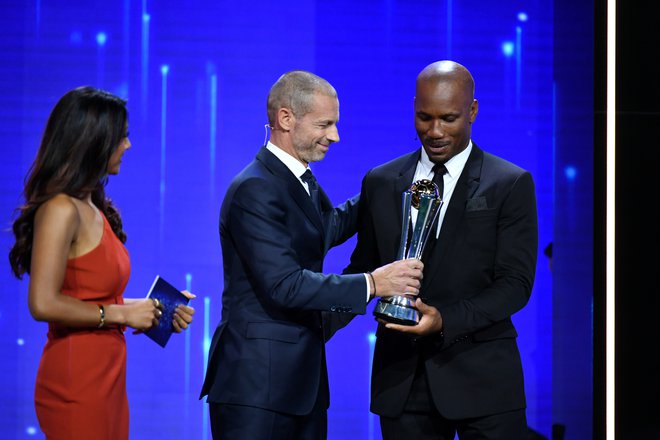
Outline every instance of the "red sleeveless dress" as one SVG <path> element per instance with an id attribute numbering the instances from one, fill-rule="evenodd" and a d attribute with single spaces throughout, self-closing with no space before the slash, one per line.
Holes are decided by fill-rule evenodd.
<path id="1" fill-rule="evenodd" d="M 37 375 L 35 390 L 35 407 L 40 426 L 48 440 L 128 440 L 129 410 L 126 389 L 126 346 L 123 331 L 119 326 L 109 326 L 102 328 L 72 328 L 50 323 L 47 342 L 43 351 Z M 104 229 L 101 241 L 93 250 L 81 256 L 68 260 L 62 289 L 62 293 L 95 304 L 122 304 L 124 291 L 130 275 L 130 262 L 127 250 L 113 232 L 104 215 Z"/>

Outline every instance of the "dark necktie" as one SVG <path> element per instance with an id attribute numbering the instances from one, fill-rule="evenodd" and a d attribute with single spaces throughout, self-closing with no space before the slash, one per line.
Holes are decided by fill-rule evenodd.
<path id="1" fill-rule="evenodd" d="M 310 196 L 315 207 L 319 213 L 321 212 L 320 205 L 319 190 L 319 186 L 317 181 L 309 168 L 304 173 L 300 178 L 308 185 L 309 191 Z"/>
<path id="2" fill-rule="evenodd" d="M 444 181 L 443 177 L 447 170 L 444 164 L 435 164 L 432 169 L 433 173 L 432 181 L 437 185 L 438 189 L 438 193 L 443 200 L 444 190 Z M 429 234 L 425 248 L 423 258 L 428 254 L 435 244 L 439 218 L 438 219 L 439 215 L 433 224 L 432 229 Z"/>
<path id="3" fill-rule="evenodd" d="M 444 181 L 443 177 L 447 170 L 444 164 L 435 164 L 432 169 L 434 173 L 432 180 L 438 187 L 438 192 L 442 200 L 444 197 Z"/>

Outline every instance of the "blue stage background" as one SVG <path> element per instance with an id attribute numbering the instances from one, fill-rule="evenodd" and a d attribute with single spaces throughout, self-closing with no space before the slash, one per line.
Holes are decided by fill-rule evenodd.
<path id="1" fill-rule="evenodd" d="M 144 297 L 156 274 L 197 295 L 195 321 L 190 331 L 173 337 L 165 350 L 143 336 L 127 334 L 131 439 L 165 438 L 210 439 L 207 406 L 198 396 L 205 367 L 209 339 L 221 316 L 222 266 L 218 234 L 218 211 L 229 180 L 252 159 L 264 140 L 266 92 L 281 74 L 292 69 L 308 69 L 328 79 L 340 93 L 340 143 L 333 145 L 325 160 L 312 166 L 326 192 L 336 204 L 358 192 L 362 176 L 371 167 L 418 147 L 413 124 L 414 76 L 431 61 L 451 58 L 469 67 L 475 78 L 480 111 L 473 129 L 473 139 L 486 150 L 508 159 L 533 172 L 537 187 L 539 222 L 539 261 L 533 295 L 527 307 L 514 316 L 525 370 L 529 425 L 549 438 L 553 421 L 552 376 L 552 279 L 543 249 L 553 238 L 554 136 L 556 113 L 553 79 L 553 3 L 528 0 L 496 2 L 363 0 L 266 2 L 190 1 L 186 2 L 36 0 L 0 5 L 0 138 L 3 144 L 0 166 L 0 247 L 7 251 L 14 241 L 10 229 L 14 209 L 20 204 L 23 179 L 35 155 L 47 116 L 60 95 L 79 85 L 99 86 L 128 99 L 132 148 L 125 154 L 120 176 L 111 177 L 107 190 L 122 212 L 133 270 L 125 297 Z M 27 282 L 13 279 L 5 256 L 0 266 L 0 345 L 6 358 L 0 365 L 0 430 L 3 438 L 42 438 L 33 407 L 34 378 L 48 327 L 31 319 L 26 305 Z M 377 418 L 368 411 L 370 362 L 375 324 L 369 311 L 329 341 L 328 355 L 331 391 L 329 439 L 380 439 Z M 341 272 L 356 242 L 352 240 L 329 253 L 325 272 Z"/>

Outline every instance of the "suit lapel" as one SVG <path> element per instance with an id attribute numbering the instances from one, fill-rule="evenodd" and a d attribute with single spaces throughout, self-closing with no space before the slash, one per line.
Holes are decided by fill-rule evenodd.
<path id="1" fill-rule="evenodd" d="M 324 213 L 328 211 L 333 209 L 334 207 L 331 201 L 325 192 L 320 184 L 319 185 L 319 193 L 321 212 Z"/>
<path id="2" fill-rule="evenodd" d="M 460 176 L 449 203 L 445 215 L 438 239 L 434 247 L 428 254 L 428 262 L 424 262 L 431 267 L 443 267 L 443 262 L 445 258 L 451 242 L 456 235 L 457 229 L 460 225 L 465 211 L 467 200 L 473 196 L 479 187 L 483 157 L 483 152 L 474 143 L 472 151 Z M 427 276 L 424 280 L 424 285 L 432 285 L 434 279 L 438 274 L 438 270 L 428 271 Z"/>
<path id="3" fill-rule="evenodd" d="M 322 233 L 324 231 L 321 218 L 310 197 L 296 176 L 273 154 L 267 148 L 263 147 L 259 150 L 256 159 L 262 162 L 271 173 L 282 181 L 291 197 L 317 229 Z M 322 207 L 330 203 L 324 191 L 319 188 L 321 197 Z"/>

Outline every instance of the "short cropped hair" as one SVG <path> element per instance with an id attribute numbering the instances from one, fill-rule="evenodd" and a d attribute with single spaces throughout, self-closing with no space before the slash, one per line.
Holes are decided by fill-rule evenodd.
<path id="1" fill-rule="evenodd" d="M 287 108 L 291 110 L 296 117 L 301 117 L 308 113 L 312 110 L 312 97 L 318 93 L 337 98 L 337 93 L 333 86 L 326 80 L 312 73 L 301 70 L 295 70 L 286 73 L 281 76 L 271 88 L 267 100 L 267 112 L 269 125 L 273 127 L 277 117 L 277 113 L 280 108 Z"/>

